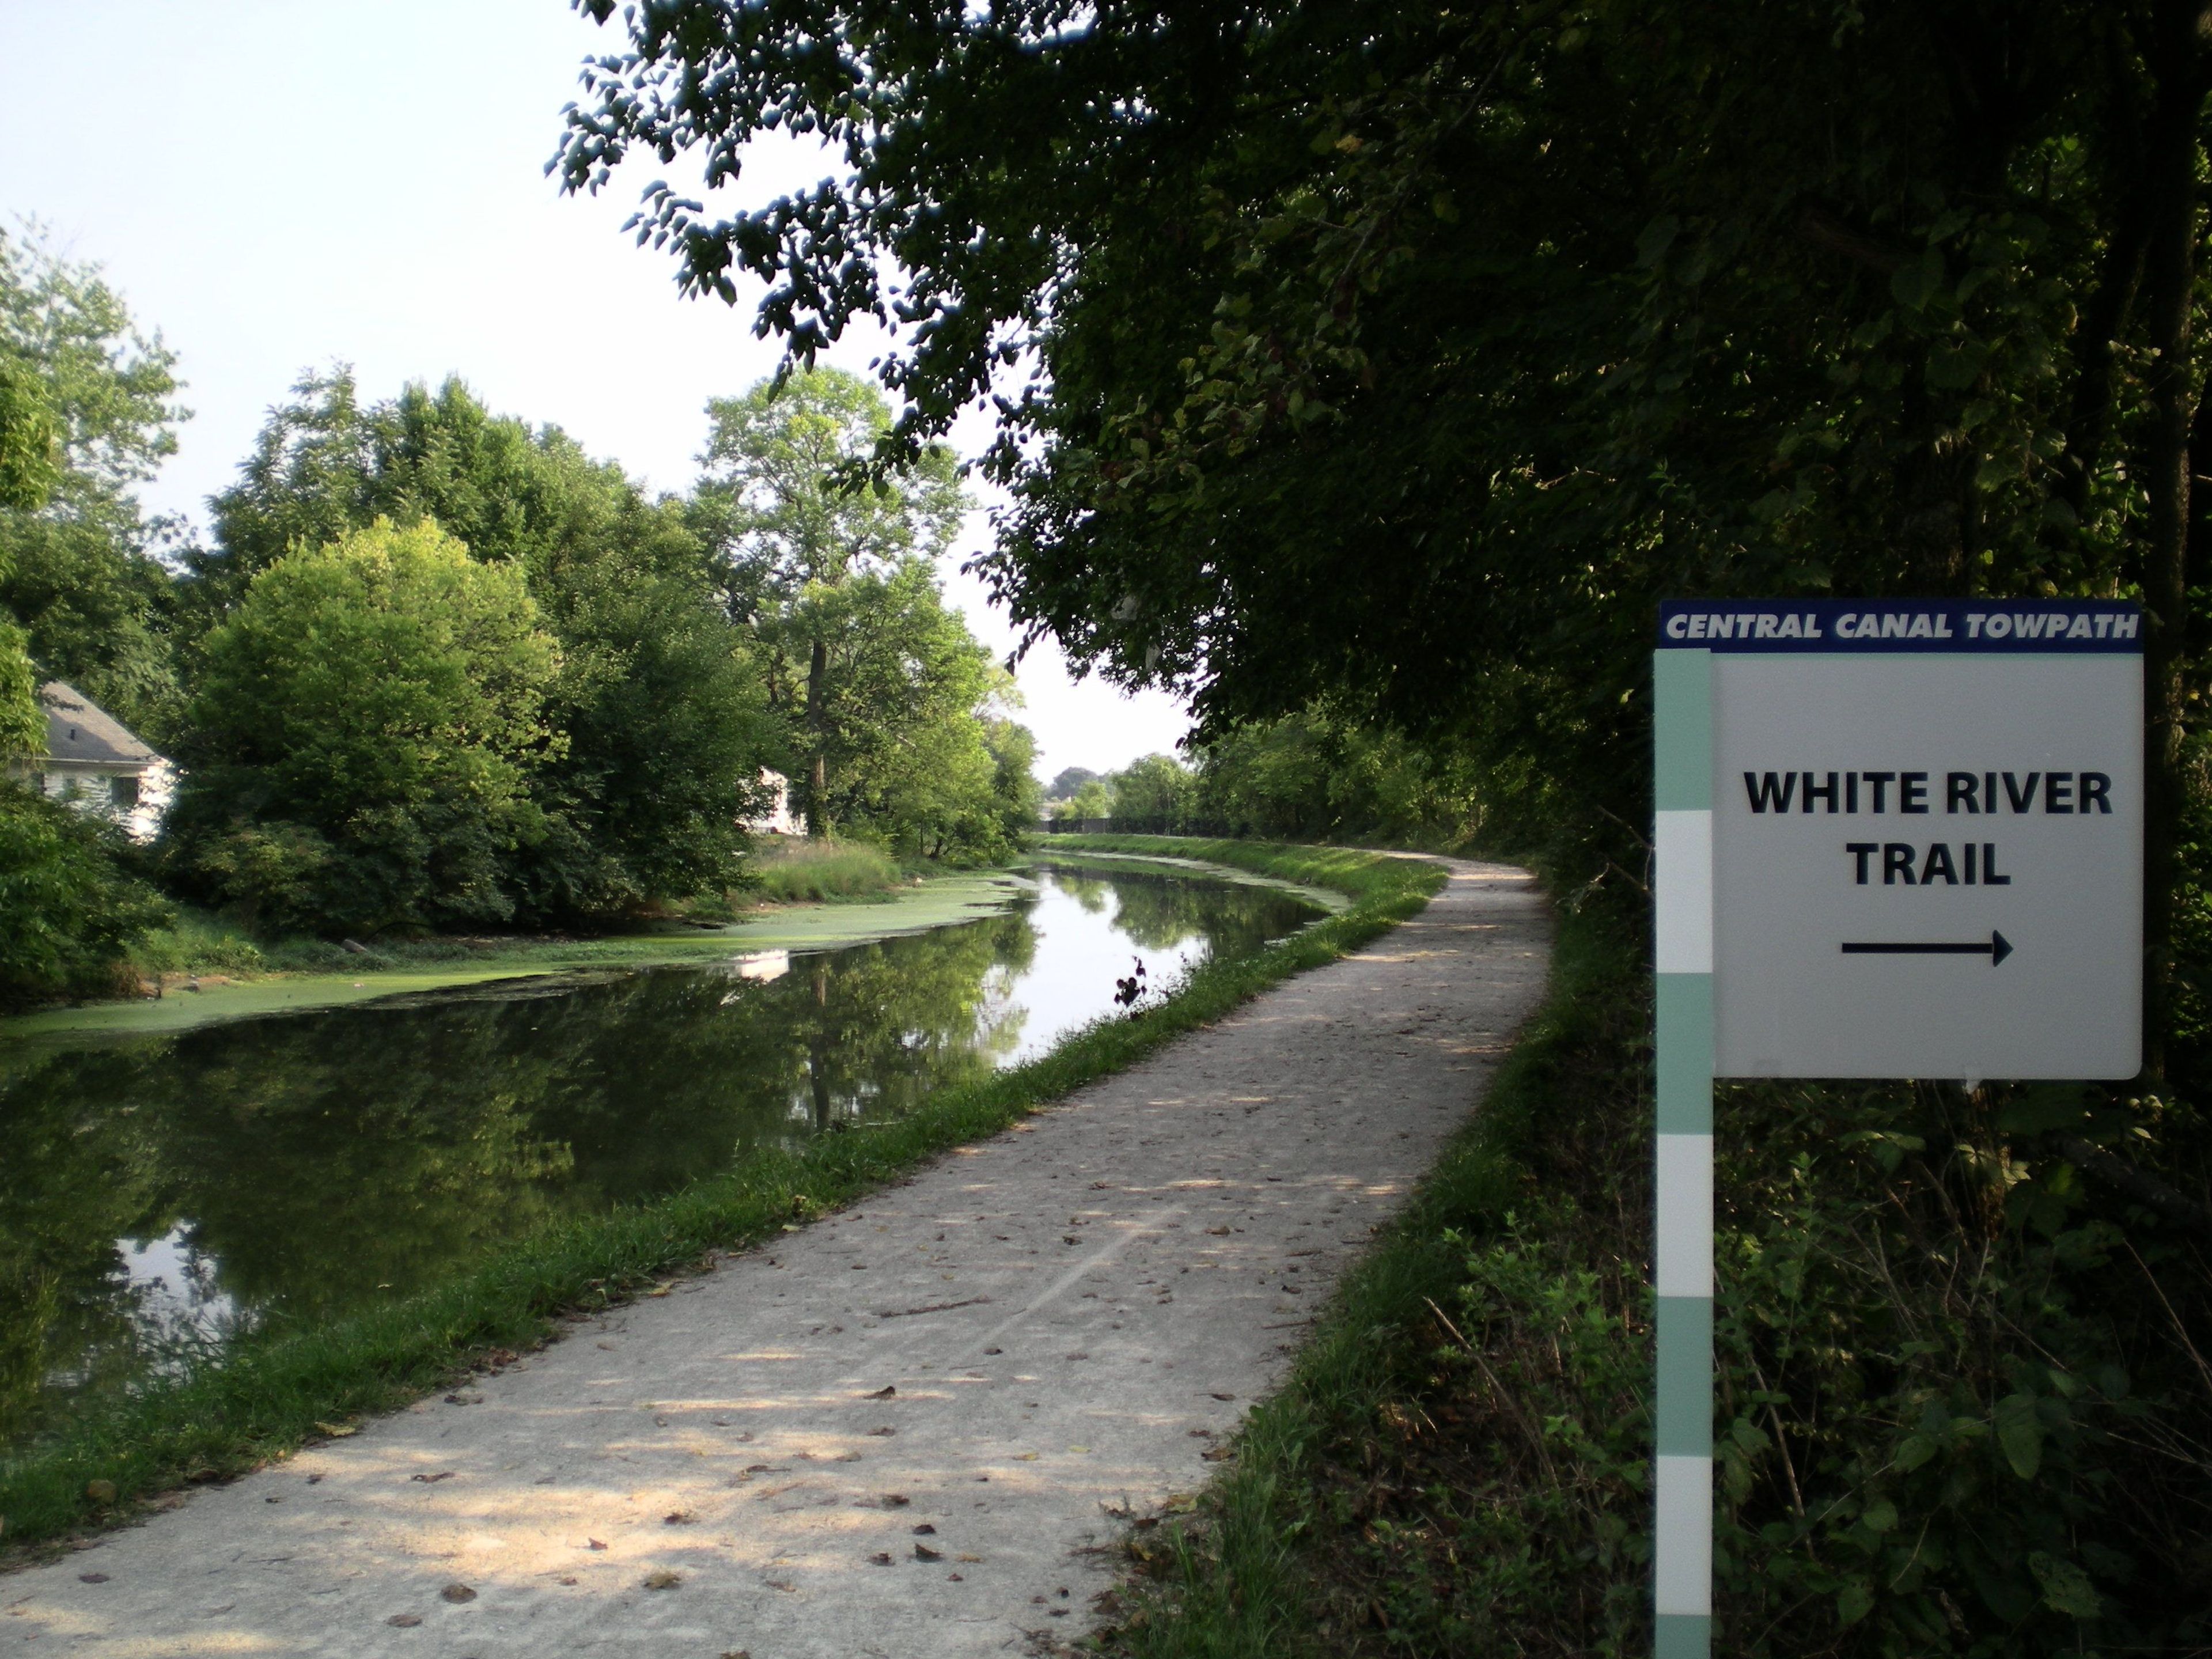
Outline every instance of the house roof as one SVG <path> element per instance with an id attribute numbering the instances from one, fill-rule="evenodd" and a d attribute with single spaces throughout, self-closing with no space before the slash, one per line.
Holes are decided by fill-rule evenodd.
<path id="1" fill-rule="evenodd" d="M 47 718 L 46 758 L 62 762 L 100 763 L 142 767 L 163 758 L 122 725 L 70 685 L 56 680 L 41 685 L 39 695 Z"/>

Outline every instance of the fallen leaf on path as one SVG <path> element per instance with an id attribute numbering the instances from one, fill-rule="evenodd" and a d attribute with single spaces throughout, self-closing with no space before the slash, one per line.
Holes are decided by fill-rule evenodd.
<path id="1" fill-rule="evenodd" d="M 881 1496 L 880 1502 L 884 1507 L 892 1508 L 907 1506 L 910 1502 L 909 1496 L 899 1493 L 887 1493 Z"/>
<path id="2" fill-rule="evenodd" d="M 951 1572 L 947 1575 L 949 1582 L 964 1582 L 963 1575 L 957 1572 Z"/>
<path id="3" fill-rule="evenodd" d="M 695 1516 L 690 1511 L 679 1510 L 669 1513 L 664 1516 L 664 1524 L 672 1526 L 692 1524 L 696 1519 Z"/>
<path id="4" fill-rule="evenodd" d="M 896 1391 L 895 1385 L 886 1385 L 885 1387 L 865 1396 L 871 1399 L 889 1399 L 896 1396 Z"/>
<path id="5" fill-rule="evenodd" d="M 933 1535 L 937 1530 L 933 1524 L 925 1522 L 917 1525 L 911 1529 L 915 1535 Z"/>
<path id="6" fill-rule="evenodd" d="M 895 1435 L 896 1431 L 895 1428 L 887 1425 L 872 1428 L 866 1431 L 870 1437 L 887 1437 Z"/>
<path id="7" fill-rule="evenodd" d="M 454 1472 L 450 1470 L 429 1474 L 416 1474 L 410 1477 L 411 1481 L 426 1484 L 433 1484 L 453 1477 Z"/>
<path id="8" fill-rule="evenodd" d="M 422 1621 L 419 1615 L 410 1613 L 393 1614 L 386 1622 L 390 1626 L 404 1628 L 410 1628 L 420 1625 Z"/>
<path id="9" fill-rule="evenodd" d="M 643 1581 L 643 1587 L 650 1590 L 666 1590 L 678 1587 L 682 1582 L 682 1576 L 675 1571 L 663 1569 L 649 1573 Z"/>
<path id="10" fill-rule="evenodd" d="M 100 1572 L 88 1572 L 79 1575 L 79 1582 L 88 1584 L 96 1584 L 109 1582 L 109 1576 Z"/>
<path id="11" fill-rule="evenodd" d="M 1003 1350 L 996 1346 L 983 1350 L 984 1354 L 988 1356 L 997 1356 L 1003 1353 Z"/>
<path id="12" fill-rule="evenodd" d="M 942 1553 L 917 1542 L 913 1547 L 914 1559 L 926 1562 L 935 1562 L 943 1559 Z"/>
<path id="13" fill-rule="evenodd" d="M 1235 1455 L 1234 1449 L 1220 1447 L 1208 1448 L 1201 1455 L 1202 1461 L 1218 1462 L 1232 1459 Z"/>
<path id="14" fill-rule="evenodd" d="M 980 1564 L 983 1559 L 979 1555 L 965 1553 L 956 1554 L 954 1559 L 957 1561 L 965 1564 Z"/>
<path id="15" fill-rule="evenodd" d="M 1038 1459 L 1039 1454 L 1033 1452 L 1016 1455 L 1012 1461 L 1035 1461 Z"/>
<path id="16" fill-rule="evenodd" d="M 477 1596 L 477 1592 L 471 1587 L 465 1583 L 456 1582 L 447 1584 L 441 1591 L 441 1598 L 449 1603 L 460 1604 L 474 1601 Z"/>
<path id="17" fill-rule="evenodd" d="M 888 1566 L 893 1565 L 892 1557 L 887 1553 L 877 1553 L 869 1556 L 868 1559 L 871 1564 L 881 1566 Z"/>
<path id="18" fill-rule="evenodd" d="M 573 1576 L 561 1576 L 556 1582 L 565 1586 L 573 1586 L 578 1583 L 578 1579 Z"/>
<path id="19" fill-rule="evenodd" d="M 614 1351 L 617 1345 L 611 1341 L 603 1340 L 597 1341 L 595 1346 L 601 1350 Z"/>
<path id="20" fill-rule="evenodd" d="M 609 1547 L 605 1542 L 595 1538 L 587 1538 L 586 1546 L 588 1550 L 595 1552 L 604 1552 Z"/>

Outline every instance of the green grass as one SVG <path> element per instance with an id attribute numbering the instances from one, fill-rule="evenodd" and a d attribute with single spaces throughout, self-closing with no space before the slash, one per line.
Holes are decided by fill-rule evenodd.
<path id="1" fill-rule="evenodd" d="M 912 880 L 895 859 L 881 848 L 865 842 L 793 839 L 763 840 L 749 872 L 757 881 L 743 896 L 776 902 L 839 902 L 880 898 Z"/>
<path id="2" fill-rule="evenodd" d="M 56 1437 L 0 1461 L 0 1517 L 8 1540 L 29 1544 L 127 1516 L 140 1499 L 184 1483 L 238 1474 L 368 1413 L 392 1409 L 441 1385 L 489 1353 L 542 1340 L 562 1310 L 596 1308 L 699 1264 L 707 1252 L 751 1243 L 860 1196 L 942 1151 L 988 1136 L 1090 1081 L 1118 1071 L 1291 975 L 1326 963 L 1420 910 L 1444 879 L 1437 866 L 1358 854 L 1146 838 L 1113 838 L 1169 855 L 1201 857 L 1346 892 L 1353 907 L 1255 956 L 1202 966 L 1178 992 L 1135 1021 L 1104 1019 L 1073 1034 L 1044 1056 L 970 1086 L 945 1091 L 908 1117 L 750 1159 L 742 1168 L 647 1205 L 564 1224 L 524 1240 L 439 1287 L 389 1305 L 307 1328 L 240 1341 L 218 1362 L 127 1397 L 96 1403 Z"/>

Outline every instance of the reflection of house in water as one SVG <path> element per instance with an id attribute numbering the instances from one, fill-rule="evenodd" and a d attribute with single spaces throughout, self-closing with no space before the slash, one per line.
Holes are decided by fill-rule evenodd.
<path id="1" fill-rule="evenodd" d="M 151 841 L 174 793 L 175 767 L 75 688 L 57 680 L 42 685 L 39 694 L 46 718 L 46 753 L 15 763 L 11 769 L 50 797 L 113 818 L 135 841 Z"/>
<path id="2" fill-rule="evenodd" d="M 790 960 L 788 950 L 778 949 L 744 954 L 734 959 L 739 978 L 761 981 L 769 981 L 781 977 L 789 971 Z"/>

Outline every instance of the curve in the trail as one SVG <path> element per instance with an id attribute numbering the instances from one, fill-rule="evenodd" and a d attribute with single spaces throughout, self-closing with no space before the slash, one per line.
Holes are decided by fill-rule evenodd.
<path id="1" fill-rule="evenodd" d="M 1544 986 L 1547 910 L 1524 872 L 1450 860 L 1450 881 L 1426 911 L 1351 957 L 1276 988 L 1226 1019 L 841 1213 L 659 1296 L 610 1312 L 509 1370 L 189 1501 L 62 1559 L 0 1579 L 0 1649 L 134 1659 L 162 1656 L 601 1655 L 930 1659 L 1020 1652 L 1091 1625 L 1091 1597 L 1112 1583 L 1116 1519 L 1199 1486 L 1251 1400 L 1279 1381 L 1304 1325 L 1469 1111 Z"/>

